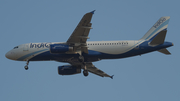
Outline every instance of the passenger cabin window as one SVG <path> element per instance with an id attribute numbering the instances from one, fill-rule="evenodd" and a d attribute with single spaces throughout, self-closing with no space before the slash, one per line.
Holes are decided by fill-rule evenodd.
<path id="1" fill-rule="evenodd" d="M 15 47 L 13 48 L 15 49 L 19 47 L 17 46 Z"/>

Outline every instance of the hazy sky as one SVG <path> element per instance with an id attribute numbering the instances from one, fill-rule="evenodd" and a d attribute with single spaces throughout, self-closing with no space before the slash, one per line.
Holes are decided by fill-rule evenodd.
<path id="1" fill-rule="evenodd" d="M 179 28 L 180 20 L 180 4 L 179 0 L 87 0 L 28 0 L 0 0 L 0 41 L 1 45 L 0 60 L 0 101 L 180 101 L 180 53 L 180 47 L 179 43 L 180 35 Z M 163 16 L 171 16 L 167 33 L 166 40 L 174 43 L 175 46 L 168 48 L 172 55 L 167 55 L 157 52 L 150 53 L 140 56 L 122 59 L 110 60 L 104 60 L 94 63 L 94 65 L 108 74 L 115 75 L 113 79 L 100 77 L 90 73 L 88 77 L 84 77 L 82 73 L 80 74 L 69 76 L 64 76 L 58 75 L 57 66 L 66 65 L 65 63 L 50 61 L 30 62 L 28 71 L 23 70 L 26 62 L 8 60 L 4 54 L 14 47 L 21 44 L 33 42 L 63 42 L 67 40 L 84 14 L 94 10 L 96 10 L 91 22 L 93 28 L 90 32 L 89 37 L 90 37 L 89 41 L 124 40 L 138 40 L 147 32 L 158 19 Z"/>

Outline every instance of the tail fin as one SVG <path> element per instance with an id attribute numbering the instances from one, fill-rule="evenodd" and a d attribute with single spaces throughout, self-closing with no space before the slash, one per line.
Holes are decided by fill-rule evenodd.
<path id="1" fill-rule="evenodd" d="M 152 40 L 150 43 L 150 45 L 156 45 L 163 44 L 165 39 L 167 30 L 162 30 L 164 31 L 159 32 Z"/>
<path id="2" fill-rule="evenodd" d="M 167 31 L 168 24 L 170 17 L 168 16 L 165 17 L 161 17 L 151 28 L 140 40 L 153 40 L 156 36 L 158 37 L 153 43 L 155 42 L 156 43 L 159 38 L 160 37 L 161 37 L 163 41 L 163 43 L 166 35 L 166 32 L 164 31 Z M 162 43 L 162 41 L 158 42 L 157 44 Z M 158 36 L 156 35 L 158 35 L 158 34 L 162 34 Z"/>

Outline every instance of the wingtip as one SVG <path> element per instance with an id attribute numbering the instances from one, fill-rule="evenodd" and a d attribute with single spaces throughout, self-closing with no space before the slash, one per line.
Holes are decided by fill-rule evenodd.
<path id="1" fill-rule="evenodd" d="M 94 10 L 91 12 L 90 13 L 94 14 L 95 10 Z"/>
<path id="2" fill-rule="evenodd" d="M 109 78 L 113 79 L 114 75 L 113 75 Z"/>

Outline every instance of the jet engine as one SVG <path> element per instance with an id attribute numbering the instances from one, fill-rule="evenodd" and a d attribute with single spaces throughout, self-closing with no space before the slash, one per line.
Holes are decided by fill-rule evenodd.
<path id="1" fill-rule="evenodd" d="M 58 69 L 58 74 L 61 75 L 71 75 L 81 73 L 81 69 L 82 68 L 69 65 L 65 65 L 67 66 L 59 66 Z"/>
<path id="2" fill-rule="evenodd" d="M 73 47 L 68 46 L 70 45 L 60 44 L 51 44 L 50 47 L 50 52 L 53 53 L 62 53 L 69 52 L 73 51 Z"/>

